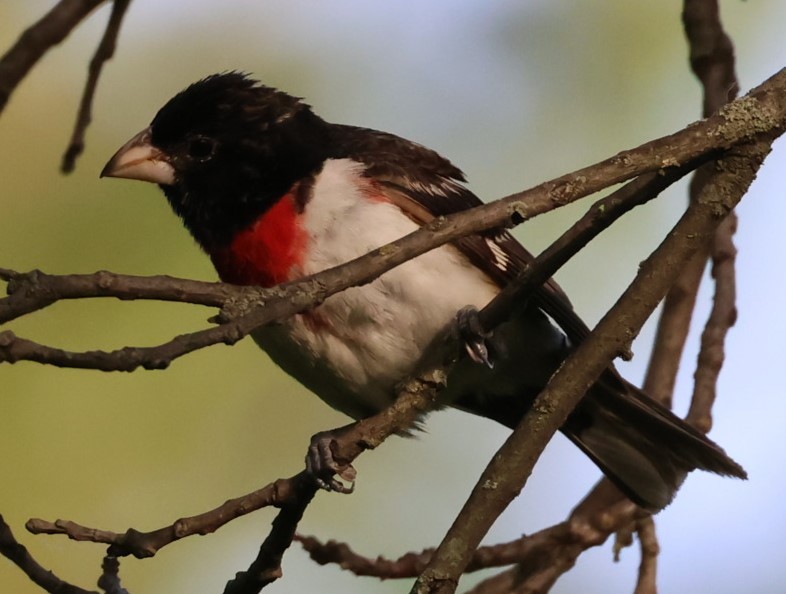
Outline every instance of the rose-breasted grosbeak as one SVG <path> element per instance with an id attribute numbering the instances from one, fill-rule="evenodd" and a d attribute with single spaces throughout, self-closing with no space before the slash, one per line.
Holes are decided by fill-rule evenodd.
<path id="1" fill-rule="evenodd" d="M 101 175 L 142 180 L 159 184 L 175 212 L 213 262 L 222 280 L 233 283 L 271 286 L 339 265 L 411 232 L 432 219 L 478 205 L 481 201 L 462 185 L 464 174 L 447 160 L 423 146 L 383 132 L 325 122 L 299 99 L 261 84 L 238 72 L 211 75 L 174 96 L 156 115 L 151 125 L 124 145 L 106 166 Z M 471 236 L 432 251 L 389 271 L 370 284 L 335 294 L 315 309 L 254 332 L 254 339 L 279 366 L 333 407 L 356 419 L 371 415 L 392 402 L 395 384 L 412 374 L 423 349 L 466 306 L 484 307 L 533 257 L 506 231 Z M 630 499 L 654 511 L 668 504 L 687 473 L 696 468 L 743 478 L 746 472 L 710 440 L 624 380 L 610 366 L 561 428 Z M 549 280 L 532 298 L 528 306 L 494 331 L 493 344 L 499 345 L 492 368 L 465 357 L 450 374 L 443 398 L 446 404 L 514 427 L 561 362 L 588 331 L 557 284 Z"/>

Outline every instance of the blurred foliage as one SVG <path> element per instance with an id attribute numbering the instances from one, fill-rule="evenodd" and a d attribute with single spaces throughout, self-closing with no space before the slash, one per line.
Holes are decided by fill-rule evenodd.
<path id="1" fill-rule="evenodd" d="M 239 1 L 231 3 L 135 0 L 121 35 L 120 46 L 101 82 L 86 152 L 73 175 L 64 178 L 56 172 L 75 114 L 88 61 L 109 13 L 105 6 L 63 44 L 51 52 L 16 91 L 0 122 L 0 266 L 62 273 L 100 270 L 213 279 L 215 274 L 153 186 L 96 178 L 101 166 L 121 143 L 144 126 L 167 97 L 204 74 L 229 69 L 249 70 L 268 83 L 305 97 L 327 119 L 389 130 L 437 149 L 466 170 L 476 193 L 489 199 L 516 191 L 680 127 L 699 114 L 700 91 L 688 72 L 677 1 L 587 4 L 558 1 L 365 2 Z M 69 580 L 89 588 L 97 576 L 100 547 L 23 534 L 27 517 L 64 518 L 111 530 L 153 529 L 299 470 L 310 434 L 347 422 L 271 366 L 250 342 L 232 348 L 214 347 L 174 363 L 170 371 L 119 374 L 53 369 L 31 364 L 0 367 L 0 511 L 41 562 Z M 436 543 L 504 433 L 488 423 L 448 411 L 429 420 L 429 433 L 416 441 L 396 439 L 360 460 L 358 492 L 350 497 L 319 495 L 301 527 L 304 532 L 348 541 L 360 552 L 393 556 Z M 748 500 L 768 505 L 761 488 L 695 476 L 658 526 L 664 549 L 661 578 L 665 591 L 774 592 L 786 576 L 777 561 L 768 574 L 757 560 L 739 557 L 767 530 L 744 519 Z M 150 344 L 206 324 L 210 310 L 164 304 L 104 302 L 64 303 L 11 326 L 22 335 L 70 348 L 113 348 L 128 344 Z M 239 521 L 208 538 L 179 542 L 148 561 L 124 560 L 120 574 L 132 593 L 222 590 L 225 581 L 250 561 L 273 513 L 267 511 Z M 678 214 L 685 197 L 679 189 L 654 205 L 639 209 L 568 266 L 559 278 L 589 322 L 598 318 Z M 599 473 L 561 439 L 550 447 L 523 497 L 506 513 L 488 541 L 512 538 L 562 519 Z M 772 3 L 725 2 L 726 23 L 737 45 L 744 89 L 786 64 L 781 31 L 785 7 Z M 310 563 L 294 546 L 284 565 L 286 576 L 270 591 L 404 592 L 410 584 L 357 579 Z M 638 555 L 627 551 L 620 566 L 610 568 L 611 553 L 606 546 L 583 557 L 577 568 L 557 585 L 556 592 L 629 592 Z M 51 2 L 5 2 L 0 9 L 0 47 L 6 48 Z M 519 232 L 531 247 L 540 248 L 586 207 L 581 205 L 542 218 Z M 22 594 L 38 592 L 14 567 L 0 559 L 0 590 Z M 714 514 L 736 509 L 742 523 L 729 546 L 717 544 L 730 535 Z M 718 424 L 731 429 L 730 406 L 722 401 Z M 641 375 L 646 345 L 631 373 Z M 692 512 L 695 533 L 684 529 Z"/>

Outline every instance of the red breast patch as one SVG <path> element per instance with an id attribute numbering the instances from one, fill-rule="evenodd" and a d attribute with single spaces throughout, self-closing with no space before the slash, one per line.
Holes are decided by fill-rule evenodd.
<path id="1" fill-rule="evenodd" d="M 304 252 L 306 248 L 307 236 L 300 224 L 300 213 L 296 201 L 297 187 L 293 187 L 287 194 L 268 210 L 250 227 L 238 233 L 230 245 L 211 254 L 211 258 L 222 281 L 243 285 L 257 285 L 268 287 L 291 280 L 301 266 Z"/>

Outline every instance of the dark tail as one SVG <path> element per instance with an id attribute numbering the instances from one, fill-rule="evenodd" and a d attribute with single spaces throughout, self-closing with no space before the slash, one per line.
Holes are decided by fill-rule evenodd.
<path id="1" fill-rule="evenodd" d="M 563 432 L 599 466 L 610 480 L 633 501 L 644 508 L 654 511 L 660 510 L 670 503 L 689 471 L 698 469 L 743 479 L 748 478 L 745 470 L 727 455 L 722 448 L 637 388 L 609 370 L 588 393 L 562 428 Z"/>

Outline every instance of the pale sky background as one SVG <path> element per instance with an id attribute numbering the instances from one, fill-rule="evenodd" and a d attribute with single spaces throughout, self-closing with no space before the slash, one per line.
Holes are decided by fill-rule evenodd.
<path id="1" fill-rule="evenodd" d="M 435 148 L 465 170 L 476 194 L 493 200 L 683 127 L 700 114 L 700 88 L 688 70 L 677 0 L 577 3 L 564 0 L 387 2 L 286 0 L 218 2 L 134 0 L 116 54 L 102 78 L 86 152 L 74 176 L 60 177 L 56 170 L 71 127 L 88 62 L 109 13 L 106 6 L 43 61 L 14 94 L 0 121 L 0 266 L 65 273 L 98 270 L 215 279 L 214 273 L 153 186 L 96 178 L 103 164 L 174 93 L 205 74 L 230 69 L 248 70 L 269 84 L 306 98 L 325 119 L 387 130 Z M 0 367 L 0 512 L 39 560 L 67 580 L 92 589 L 102 552 L 99 546 L 25 534 L 23 524 L 28 517 L 65 518 L 109 530 L 154 529 L 299 471 L 310 434 L 347 422 L 268 363 L 248 340 L 234 348 L 214 347 L 177 362 L 168 371 L 120 374 L 50 369 L 33 364 Z M 739 321 L 730 336 L 711 436 L 748 469 L 750 480 L 744 483 L 695 473 L 656 522 L 662 550 L 659 569 L 661 592 L 782 593 L 786 531 L 783 427 L 786 411 L 778 370 L 783 366 L 786 288 L 783 269 L 786 153 L 781 139 L 739 210 Z M 433 415 L 419 440 L 393 439 L 358 461 L 359 483 L 352 497 L 320 494 L 301 524 L 302 533 L 346 541 L 362 554 L 394 557 L 438 542 L 506 431 L 489 422 L 450 411 Z M 60 305 L 11 327 L 20 334 L 76 350 L 150 344 L 205 325 L 209 310 L 170 305 L 99 302 Z M 603 314 L 681 212 L 686 191 L 682 186 L 628 216 L 561 271 L 557 276 L 590 326 Z M 274 513 L 265 510 L 235 522 L 214 535 L 170 545 L 151 561 L 123 560 L 120 574 L 130 592 L 221 592 L 227 580 L 250 563 Z M 526 488 L 493 529 L 486 543 L 502 542 L 560 521 L 597 479 L 600 471 L 560 436 L 549 447 Z M 722 1 L 724 21 L 736 44 L 741 85 L 745 91 L 786 65 L 786 3 Z M 295 545 L 285 558 L 285 577 L 266 592 L 407 592 L 412 581 L 381 582 L 314 565 Z M 632 592 L 639 556 L 635 546 L 613 564 L 611 542 L 584 555 L 553 591 L 612 594 Z M 0 9 L 0 52 L 53 3 L 41 1 L 4 2 Z M 586 202 L 522 226 L 517 232 L 527 246 L 538 251 L 589 206 Z M 6 559 L 0 559 L 0 591 L 30 594 L 38 591 Z M 699 331 L 696 326 L 678 387 L 677 409 L 686 410 Z M 642 379 L 652 335 L 651 323 L 635 346 L 636 359 L 622 369 L 633 382 Z M 710 294 L 704 290 L 696 321 L 706 318 Z"/>

